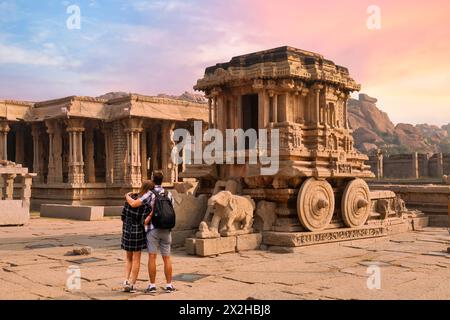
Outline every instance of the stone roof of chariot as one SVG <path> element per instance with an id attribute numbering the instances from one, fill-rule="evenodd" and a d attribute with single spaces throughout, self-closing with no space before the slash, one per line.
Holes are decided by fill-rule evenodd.
<path id="1" fill-rule="evenodd" d="M 242 55 L 234 57 L 228 62 L 220 63 L 206 68 L 204 77 L 198 80 L 197 84 L 194 88 L 197 90 L 205 90 L 218 85 L 222 85 L 237 80 L 291 78 L 296 78 L 308 81 L 318 81 L 337 84 L 350 90 L 360 90 L 360 85 L 355 82 L 349 75 L 349 70 L 345 67 L 337 65 L 333 61 L 326 59 L 320 54 L 288 46 L 285 46 L 276 48 Z"/>

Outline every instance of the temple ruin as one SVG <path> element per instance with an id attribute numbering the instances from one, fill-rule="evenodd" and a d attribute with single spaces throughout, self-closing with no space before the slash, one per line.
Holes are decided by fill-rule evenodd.
<path id="1" fill-rule="evenodd" d="M 203 104 L 186 101 L 146 96 L 135 94 L 129 94 L 109 99 L 74 96 L 36 103 L 10 100 L 0 100 L 0 160 L 8 160 L 19 164 L 37 174 L 33 181 L 31 204 L 33 208 L 38 210 L 41 204 L 92 205 L 99 206 L 123 204 L 123 195 L 130 190 L 135 190 L 140 186 L 142 179 L 150 178 L 151 172 L 155 170 L 163 170 L 168 186 L 179 181 L 179 173 L 183 167 L 173 164 L 170 155 L 173 145 L 172 134 L 176 128 L 190 128 L 192 120 L 206 121 L 208 117 L 207 110 Z"/>

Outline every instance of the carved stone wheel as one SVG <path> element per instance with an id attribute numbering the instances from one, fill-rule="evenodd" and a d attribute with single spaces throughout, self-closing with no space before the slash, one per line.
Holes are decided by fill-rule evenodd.
<path id="1" fill-rule="evenodd" d="M 342 213 L 342 217 L 344 222 L 346 226 L 351 227 L 358 227 L 364 225 L 368 218 L 370 213 L 370 192 L 369 188 L 367 184 L 364 180 L 360 179 L 354 179 L 348 183 L 342 197 L 341 209 Z"/>
<path id="2" fill-rule="evenodd" d="M 318 180 L 315 178 L 310 178 L 304 182 L 299 191 L 297 201 L 297 211 L 301 224 L 307 229 L 311 231 L 317 231 L 325 229 L 331 221 L 335 207 L 335 199 L 333 190 L 330 184 L 324 180 Z"/>

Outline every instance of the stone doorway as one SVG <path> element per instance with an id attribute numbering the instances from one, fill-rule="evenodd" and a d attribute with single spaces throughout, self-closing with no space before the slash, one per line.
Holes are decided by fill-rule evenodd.
<path id="1" fill-rule="evenodd" d="M 95 182 L 106 182 L 106 156 L 104 151 L 105 149 L 105 137 L 103 133 L 97 128 L 93 130 L 94 146 L 94 156 L 95 178 Z"/>
<path id="2" fill-rule="evenodd" d="M 146 147 L 147 155 L 146 161 L 147 163 L 147 179 L 151 179 L 152 173 L 157 170 L 162 170 L 162 159 L 161 155 L 162 147 L 161 145 L 162 139 L 161 125 L 157 124 L 159 125 L 154 125 L 145 131 L 146 136 L 147 148 Z M 145 179 L 145 177 L 142 178 Z"/>
<path id="3" fill-rule="evenodd" d="M 258 121 L 259 109 L 258 105 L 259 103 L 257 94 L 249 94 L 241 96 L 242 102 L 242 128 L 245 132 L 249 129 L 254 129 L 258 133 L 259 126 L 258 125 Z M 256 146 L 250 146 L 247 138 L 246 140 L 246 149 Z"/>

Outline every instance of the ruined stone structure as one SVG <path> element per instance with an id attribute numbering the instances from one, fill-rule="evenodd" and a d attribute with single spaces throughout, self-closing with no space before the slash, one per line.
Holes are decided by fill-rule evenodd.
<path id="1" fill-rule="evenodd" d="M 368 163 L 371 167 L 371 169 L 378 179 L 411 179 L 434 178 L 440 179 L 445 175 L 450 175 L 450 154 L 444 154 L 440 153 L 434 154 L 424 154 L 416 152 L 411 154 L 404 154 L 385 156 L 380 153 L 370 156 Z"/>
<path id="2" fill-rule="evenodd" d="M 0 159 L 11 160 L 36 173 L 32 191 L 32 206 L 37 209 L 40 204 L 97 205 L 122 205 L 124 194 L 132 189 L 136 190 L 143 179 L 150 178 L 152 170 L 162 170 L 169 185 L 179 180 L 179 172 L 182 168 L 172 163 L 171 154 L 173 143 L 173 131 L 177 128 L 189 128 L 193 119 L 206 121 L 208 117 L 206 105 L 178 100 L 152 97 L 135 94 L 129 94 L 124 96 L 108 99 L 72 96 L 60 99 L 35 103 L 6 100 L 0 100 Z"/>
<path id="3" fill-rule="evenodd" d="M 363 179 L 375 177 L 365 162 L 369 158 L 355 149 L 351 130 L 348 123 L 347 101 L 351 92 L 361 88 L 351 77 L 347 69 L 337 65 L 318 54 L 290 47 L 282 47 L 232 58 L 230 62 L 217 64 L 206 69 L 204 77 L 198 81 L 194 88 L 204 92 L 209 101 L 209 126 L 218 129 L 223 132 L 227 129 L 279 129 L 279 171 L 272 175 L 261 175 L 262 164 L 249 164 L 247 151 L 245 164 L 204 164 L 188 165 L 182 176 L 199 178 L 200 183 L 199 192 L 214 196 L 220 189 L 250 197 L 258 203 L 258 211 L 274 207 L 274 213 L 257 213 L 257 217 L 272 220 L 271 230 L 264 233 L 264 243 L 272 245 L 302 245 L 301 241 L 289 241 L 293 236 L 296 240 L 305 231 L 310 233 L 304 237 L 316 237 L 316 233 L 323 242 L 332 239 L 351 239 L 384 235 L 386 231 L 383 226 L 371 227 L 365 226 L 369 218 L 386 219 L 392 214 L 401 216 L 400 206 L 394 204 L 395 194 L 373 193 Z M 203 223 L 197 239 L 188 239 L 186 245 L 188 252 L 203 255 L 239 250 L 240 236 L 206 239 L 201 234 L 208 234 L 207 226 Z M 328 229 L 347 227 L 342 235 Z M 247 241 L 257 244 L 260 239 L 256 236 Z M 233 180 L 237 186 L 226 185 Z M 263 220 L 260 225 L 268 228 Z M 216 211 L 217 207 L 208 210 Z M 308 242 L 315 243 L 312 238 Z"/>
<path id="4" fill-rule="evenodd" d="M 29 215 L 31 191 L 32 179 L 35 174 L 30 174 L 27 168 L 24 168 L 20 165 L 4 160 L 0 160 L 0 226 L 22 225 L 27 223 L 29 219 Z"/>

